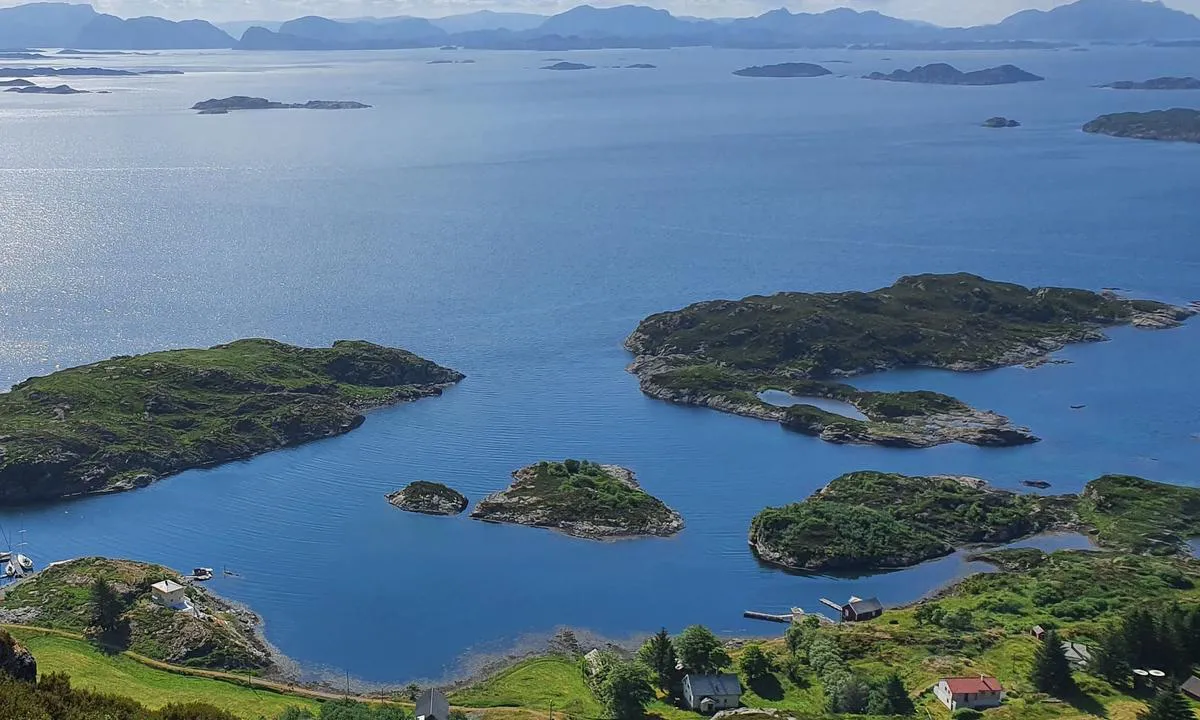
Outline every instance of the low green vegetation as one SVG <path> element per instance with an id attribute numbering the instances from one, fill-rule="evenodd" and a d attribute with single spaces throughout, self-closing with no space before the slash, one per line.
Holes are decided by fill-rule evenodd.
<path id="1" fill-rule="evenodd" d="M 540 462 L 514 472 L 514 482 L 504 491 L 492 495 L 479 502 L 471 514 L 474 518 L 498 522 L 507 522 L 559 529 L 583 537 L 634 535 L 671 535 L 683 527 L 678 515 L 658 499 L 644 492 L 636 482 L 631 471 L 617 466 L 599 464 L 586 460 L 568 459 L 562 462 Z"/>
<path id="2" fill-rule="evenodd" d="M 0 463 L 0 503 L 26 502 L 136 487 L 167 475 L 347 432 L 362 424 L 361 409 L 439 393 L 443 386 L 459 381 L 463 375 L 408 352 L 359 341 L 340 341 L 324 349 L 303 348 L 255 338 L 204 349 L 170 351 L 120 357 L 23 381 L 0 397 L 0 437 L 4 437 Z"/>
<path id="3" fill-rule="evenodd" d="M 1079 516 L 1095 529 L 1100 542 L 1138 552 L 1170 554 L 1182 551 L 1190 538 L 1200 537 L 1200 489 L 1159 483 L 1132 476 L 1108 475 L 1094 480 L 1088 484 L 1079 501 Z"/>
<path id="4" fill-rule="evenodd" d="M 954 370 L 974 370 L 1036 361 L 1049 351 L 1070 343 L 1101 339 L 1103 327 L 1133 322 L 1149 327 L 1169 327 L 1188 317 L 1190 311 L 1150 301 L 1122 299 L 1110 294 L 1063 288 L 1032 288 L 961 274 L 904 276 L 892 286 L 869 292 L 815 293 L 789 292 L 730 300 L 707 301 L 645 318 L 626 341 L 626 347 L 638 356 L 632 367 L 646 393 L 662 399 L 779 421 L 789 428 L 835 442 L 862 442 L 915 448 L 955 441 L 984 445 L 1013 445 L 1036 441 L 1035 437 L 999 416 L 975 411 L 954 398 L 931 392 L 880 393 L 860 391 L 837 380 L 845 376 L 903 367 L 936 367 Z M 797 395 L 840 399 L 856 406 L 869 420 L 848 419 L 805 404 L 783 410 L 762 402 L 757 394 L 773 388 Z"/>
<path id="5" fill-rule="evenodd" d="M 478 683 L 452 693 L 449 698 L 454 705 L 477 708 L 527 708 L 541 710 L 552 708 L 564 714 L 586 718 L 602 718 L 604 709 L 587 685 L 577 660 L 566 656 L 548 656 L 533 659 L 520 663 Z"/>
<path id="6" fill-rule="evenodd" d="M 31 616 L 30 625 L 87 634 L 104 647 L 129 650 L 157 660 L 196 667 L 241 670 L 262 670 L 272 665 L 268 650 L 254 633 L 253 620 L 196 585 L 187 587 L 186 596 L 199 613 L 183 612 L 160 606 L 152 600 L 150 585 L 165 580 L 182 583 L 184 579 L 173 571 L 157 565 L 99 558 L 85 558 L 50 567 L 10 590 L 0 602 L 0 608 Z"/>
<path id="7" fill-rule="evenodd" d="M 877 569 L 903 567 L 951 553 L 955 548 L 969 544 L 1006 542 L 1063 524 L 1069 517 L 1069 502 L 1060 499 L 1017 494 L 994 489 L 971 479 L 938 476 L 913 477 L 896 474 L 867 471 L 844 474 L 804 502 L 761 511 L 751 523 L 750 541 L 759 557 L 769 562 L 803 570 Z"/>

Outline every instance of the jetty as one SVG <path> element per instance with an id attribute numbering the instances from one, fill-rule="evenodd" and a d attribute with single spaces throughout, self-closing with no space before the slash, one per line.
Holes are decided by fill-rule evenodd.
<path id="1" fill-rule="evenodd" d="M 821 613 L 810 613 L 799 607 L 792 607 L 790 612 L 780 614 L 748 610 L 743 613 L 744 618 L 787 624 L 798 623 L 807 617 L 815 617 L 819 622 L 827 624 L 834 624 L 836 621 Z"/>

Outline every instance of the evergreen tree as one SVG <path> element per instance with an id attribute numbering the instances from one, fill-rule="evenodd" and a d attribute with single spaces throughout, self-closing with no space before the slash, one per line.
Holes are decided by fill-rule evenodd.
<path id="1" fill-rule="evenodd" d="M 1182 694 L 1177 687 L 1171 687 L 1158 692 L 1149 704 L 1147 710 L 1137 716 L 1138 720 L 1196 720 L 1187 700 Z"/>
<path id="2" fill-rule="evenodd" d="M 907 716 L 916 714 L 916 709 L 901 679 L 898 674 L 892 672 L 884 682 L 872 690 L 867 712 L 872 715 Z"/>
<path id="3" fill-rule="evenodd" d="M 639 650 L 639 659 L 652 671 L 659 686 L 665 689 L 669 687 L 675 675 L 677 662 L 674 648 L 667 630 L 664 628 L 646 641 Z"/>
<path id="4" fill-rule="evenodd" d="M 702 674 L 715 672 L 728 665 L 730 660 L 721 643 L 712 632 L 703 626 L 694 625 L 685 629 L 674 641 L 676 655 L 686 670 Z"/>
<path id="5" fill-rule="evenodd" d="M 96 578 L 91 587 L 91 607 L 93 624 L 102 631 L 107 632 L 113 630 L 118 626 L 123 609 L 123 601 L 111 584 L 105 578 Z"/>
<path id="6" fill-rule="evenodd" d="M 856 714 L 862 714 L 868 710 L 871 693 L 871 689 L 859 676 L 851 674 L 839 687 L 834 698 L 834 709 L 835 713 Z"/>
<path id="7" fill-rule="evenodd" d="M 1089 666 L 1094 673 L 1116 686 L 1127 686 L 1132 675 L 1132 668 L 1127 659 L 1130 653 L 1124 644 L 1124 637 L 1119 629 L 1113 629 L 1102 634 L 1099 642 L 1092 650 L 1092 660 Z"/>
<path id="8" fill-rule="evenodd" d="M 598 695 L 605 707 L 609 716 L 615 720 L 637 720 L 644 715 L 645 706 L 654 699 L 654 693 L 645 667 L 636 662 L 620 662 L 611 668 L 599 688 Z"/>
<path id="9" fill-rule="evenodd" d="M 1059 696 L 1069 694 L 1076 689 L 1068 660 L 1056 631 L 1048 630 L 1034 655 L 1031 682 L 1040 691 Z"/>
<path id="10" fill-rule="evenodd" d="M 743 651 L 738 662 L 739 670 L 749 684 L 753 685 L 769 676 L 771 670 L 770 661 L 759 645 L 750 643 Z"/>

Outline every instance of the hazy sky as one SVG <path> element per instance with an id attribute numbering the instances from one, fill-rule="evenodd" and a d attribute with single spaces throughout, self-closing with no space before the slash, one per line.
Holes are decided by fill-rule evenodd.
<path id="1" fill-rule="evenodd" d="M 198 17 L 218 21 L 257 19 L 286 19 L 309 14 L 337 17 L 408 15 L 432 17 L 484 9 L 552 14 L 586 1 L 560 0 L 92 0 L 98 10 L 122 16 L 155 15 L 176 19 Z M 1067 0 L 794 0 L 783 4 L 793 11 L 820 11 L 839 6 L 878 10 L 894 16 L 927 21 L 945 25 L 966 25 L 993 22 L 1021 9 L 1035 7 L 1045 9 L 1061 4 Z M 673 13 L 706 17 L 754 15 L 781 6 L 780 0 L 654 0 L 644 3 L 669 10 Z M 1170 6 L 1200 14 L 1200 0 L 1168 0 Z M 593 0 L 593 5 L 616 5 L 640 0 Z M 0 6 L 23 4 L 24 0 L 0 0 Z"/>

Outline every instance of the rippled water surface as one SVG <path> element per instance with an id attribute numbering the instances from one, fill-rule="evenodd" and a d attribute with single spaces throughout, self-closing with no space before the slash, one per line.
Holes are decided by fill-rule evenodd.
<path id="1" fill-rule="evenodd" d="M 703 299 L 793 290 L 871 289 L 907 273 L 965 271 L 1031 284 L 1126 288 L 1130 293 L 1179 302 L 1199 298 L 1200 148 L 1083 135 L 1077 127 L 1099 113 L 1185 102 L 1184 96 L 1100 91 L 1097 82 L 1187 74 L 1200 57 L 1191 50 L 1098 49 L 1091 52 L 957 55 L 701 51 L 572 53 L 592 65 L 654 62 L 655 71 L 543 72 L 533 53 L 470 53 L 474 65 L 427 65 L 437 51 L 291 55 L 201 53 L 103 59 L 106 64 L 184 68 L 184 76 L 71 80 L 113 94 L 54 97 L 0 94 L 0 383 L 112 355 L 262 336 L 313 345 L 354 337 L 403 346 L 466 372 L 468 379 L 442 397 L 377 412 L 349 436 L 173 478 L 134 493 L 0 511 L 4 530 L 24 529 L 39 563 L 92 553 L 236 570 L 211 586 L 263 614 L 269 639 L 308 668 L 343 668 L 368 681 L 442 677 L 473 652 L 502 650 L 523 637 L 571 624 L 616 637 L 701 621 L 726 634 L 777 631 L 741 618 L 742 610 L 820 609 L 819 596 L 878 595 L 886 604 L 909 601 L 973 568 L 959 555 L 903 572 L 849 579 L 792 575 L 758 565 L 745 546 L 748 522 L 763 506 L 798 501 L 842 472 L 863 469 L 975 475 L 1016 490 L 1023 479 L 1048 480 L 1054 492 L 1073 492 L 1099 473 L 1121 472 L 1195 486 L 1200 450 L 1199 324 L 1165 332 L 1116 331 L 1112 340 L 1060 352 L 1070 364 L 972 374 L 911 372 L 862 379 L 863 387 L 934 388 L 1009 415 L 1045 440 L 1013 450 L 953 445 L 918 451 L 831 445 L 755 420 L 669 405 L 640 395 L 621 342 L 643 316 Z M 382 496 L 416 478 L 447 482 L 475 500 L 506 485 L 513 468 L 566 455 L 626 465 L 689 523 L 676 539 L 594 543 L 533 529 L 401 513 Z M 729 71 L 751 64 L 841 58 L 849 76 L 948 58 L 967 69 L 1011 61 L 1049 78 L 1045 83 L 993 88 L 949 88 L 866 82 L 843 76 L 804 81 L 736 78 Z M 201 117 L 185 109 L 197 100 L 234 94 L 263 95 L 279 100 L 354 99 L 376 105 L 367 111 L 239 113 Z M 998 113 L 1021 120 L 1019 130 L 984 130 L 977 123 Z"/>

